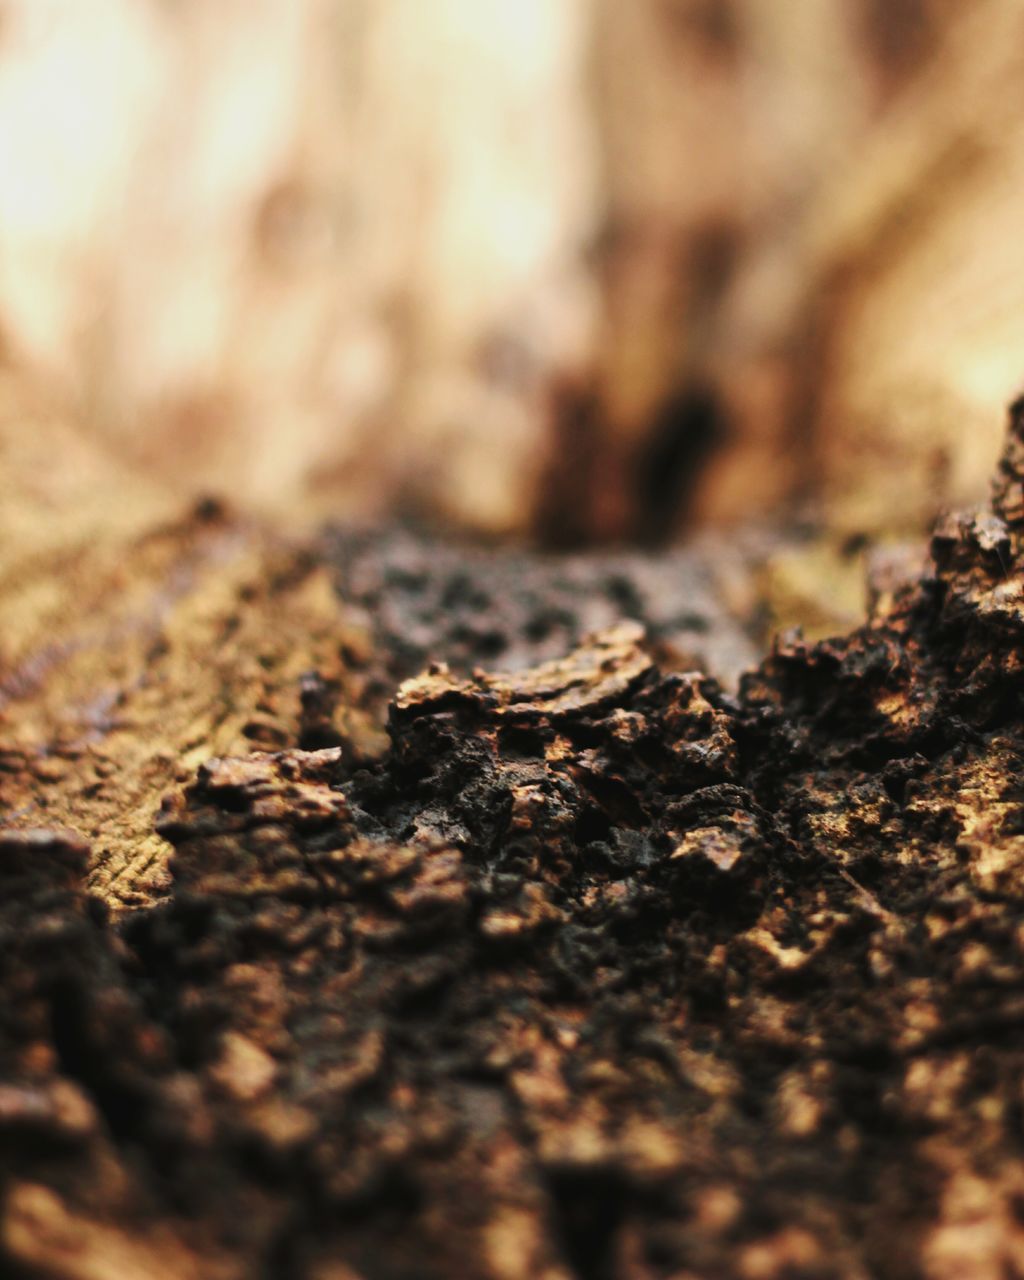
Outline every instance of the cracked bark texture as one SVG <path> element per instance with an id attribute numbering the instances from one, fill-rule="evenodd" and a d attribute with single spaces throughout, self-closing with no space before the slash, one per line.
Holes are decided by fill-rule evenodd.
<path id="1" fill-rule="evenodd" d="M 419 561 L 411 585 L 408 547 L 373 555 L 342 538 L 281 566 L 282 548 L 242 540 L 248 559 L 217 570 L 188 607 L 217 622 L 198 653 L 163 620 L 133 660 L 137 631 L 116 627 L 107 635 L 127 667 L 150 673 L 121 689 L 123 718 L 96 740 L 65 742 L 63 754 L 28 741 L 4 754 L 5 794 L 22 800 L 21 817 L 0 835 L 0 1257 L 7 1275 L 105 1280 L 106 1277 L 295 1277 L 296 1280 L 924 1277 L 931 1280 L 1024 1275 L 1024 949 L 1021 640 L 1024 631 L 1024 410 L 1016 407 L 989 509 L 945 519 L 932 540 L 932 561 L 919 581 L 877 585 L 873 615 L 848 637 L 781 644 L 732 691 L 701 671 L 678 671 L 646 642 L 643 592 L 596 636 L 573 631 L 589 597 L 524 559 L 521 590 L 464 604 L 476 572 L 494 584 L 494 564 L 464 572 L 457 591 L 441 555 Z M 127 862 L 115 884 L 103 869 L 122 762 L 165 714 L 171 759 L 129 775 Z M 145 804 L 166 790 L 155 824 L 169 855 L 130 861 Z M 47 683 L 4 706 L 5 725 L 42 730 Z M 572 649 L 552 655 L 552 631 L 529 624 L 555 592 Z M 201 511 L 177 536 L 204 545 L 230 518 Z M 106 808 L 76 787 L 104 752 Z M 256 749 L 211 753 L 211 706 L 231 736 Z M 336 558 L 342 603 L 335 607 L 311 579 Z M 60 679 L 89 683 L 81 649 L 64 656 Z M 406 675 L 388 702 L 384 742 L 374 721 L 393 677 Z M 373 611 L 374 639 L 343 597 Z M 421 628 L 403 651 L 403 616 Z M 481 626 L 460 633 L 460 608 Z"/>

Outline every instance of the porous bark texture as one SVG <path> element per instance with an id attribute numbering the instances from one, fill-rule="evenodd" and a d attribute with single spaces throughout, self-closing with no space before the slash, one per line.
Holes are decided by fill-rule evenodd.
<path id="1" fill-rule="evenodd" d="M 335 540 L 342 590 L 377 612 L 376 643 L 341 605 L 332 648 L 327 603 L 311 604 L 297 568 L 218 597 L 221 645 L 257 610 L 277 637 L 289 601 L 304 601 L 311 632 L 335 666 L 278 682 L 295 656 L 271 645 L 242 682 L 193 654 L 194 685 L 261 699 L 273 749 L 209 758 L 162 802 L 155 828 L 173 857 L 126 864 L 120 879 L 145 881 L 138 899 L 110 884 L 68 801 L 52 801 L 66 828 L 24 818 L 0 836 L 0 1172 L 0 1258 L 11 1276 L 354 1280 L 868 1277 L 989 1278 L 1024 1275 L 1022 888 L 1024 814 L 1021 638 L 1024 630 L 1024 411 L 1016 411 L 990 509 L 944 521 L 921 580 L 878 593 L 870 620 L 843 640 L 782 644 L 731 693 L 710 676 L 658 666 L 638 620 L 617 621 L 555 658 L 541 652 L 551 634 L 529 620 L 552 581 L 463 605 L 472 574 L 445 604 L 445 558 L 427 553 L 410 588 L 408 555 L 381 552 L 376 586 L 363 549 Z M 374 716 L 395 665 L 383 650 L 403 615 L 379 596 L 400 565 L 424 628 L 398 666 L 428 652 L 433 662 L 389 698 L 386 745 L 375 737 Z M 444 653 L 461 607 L 498 612 L 484 653 L 512 655 L 511 672 L 476 667 L 479 633 Z M 68 790 L 28 748 L 5 757 L 6 781 L 27 797 Z M 170 685 L 156 695 L 183 747 Z M 79 778 L 95 741 L 61 765 Z M 120 752 L 132 729 L 108 733 Z"/>

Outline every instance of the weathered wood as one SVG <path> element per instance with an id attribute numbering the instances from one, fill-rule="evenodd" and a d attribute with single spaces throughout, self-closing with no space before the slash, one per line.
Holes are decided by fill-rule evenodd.
<path id="1" fill-rule="evenodd" d="M 1024 1271 L 1021 1081 L 1022 633 L 1024 626 L 1024 411 L 1015 415 L 991 510 L 948 520 L 934 536 L 932 565 L 916 584 L 883 592 L 871 620 L 842 640 L 781 644 L 733 695 L 708 676 L 659 669 L 636 622 L 620 622 L 565 654 L 508 674 L 474 669 L 471 638 L 455 671 L 438 664 L 404 682 L 391 700 L 384 751 L 372 727 L 394 664 L 325 588 L 328 552 L 284 550 L 209 509 L 135 547 L 125 580 L 192 566 L 180 625 L 108 628 L 103 661 L 65 645 L 61 679 L 5 706 L 5 725 L 36 723 L 41 738 L 4 753 L 4 794 L 34 808 L 0 836 L 0 1177 L 0 1255 L 8 1274 L 90 1280 L 112 1277 L 490 1277 L 996 1277 Z M 56 691 L 88 688 L 102 665 L 138 672 L 104 713 L 39 751 L 68 713 Z M 168 790 L 155 824 L 171 860 L 152 854 L 143 814 Z M 515 596 L 497 629 L 515 633 Z M 397 561 L 382 551 L 382 590 Z"/>

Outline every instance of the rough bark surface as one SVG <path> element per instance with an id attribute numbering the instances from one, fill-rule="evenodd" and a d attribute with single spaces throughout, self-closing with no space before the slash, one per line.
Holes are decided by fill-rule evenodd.
<path id="1" fill-rule="evenodd" d="M 7 689 L 6 728 L 40 735 L 3 755 L 3 785 L 22 813 L 0 836 L 0 1178 L 0 1256 L 5 1274 L 76 1279 L 257 1276 L 328 1280 L 709 1277 L 1004 1277 L 1024 1274 L 1022 891 L 1024 819 L 1021 637 L 1024 629 L 1024 412 L 1015 413 L 990 509 L 944 522 L 925 576 L 905 588 L 880 583 L 871 620 L 842 640 L 782 644 L 731 694 L 708 675 L 662 669 L 645 642 L 645 607 L 552 658 L 550 629 L 530 625 L 552 580 L 465 604 L 473 573 L 447 598 L 453 566 L 429 553 L 410 588 L 408 553 L 381 552 L 378 584 L 352 542 L 305 556 L 256 544 L 187 597 L 209 631 L 157 621 L 139 656 L 137 631 L 113 628 L 106 641 L 136 675 L 115 698 L 121 718 L 55 750 L 45 728 L 61 719 L 45 692 Z M 316 586 L 334 554 L 343 591 L 376 611 L 377 642 Z M 435 661 L 390 698 L 385 744 L 373 726 L 390 678 L 422 651 Z M 511 673 L 477 668 L 481 632 L 456 636 L 459 609 L 493 618 L 482 656 L 510 658 Z M 225 519 L 204 511 L 175 536 L 194 548 L 225 536 Z M 183 772 L 191 779 L 165 797 L 155 823 L 169 860 L 143 834 L 143 810 Z M 589 598 L 558 586 L 568 640 Z M 211 723 L 264 750 L 219 755 Z M 61 654 L 62 683 L 90 680 L 79 649 Z M 383 604 L 388 582 L 422 603 Z M 400 651 L 403 616 L 425 628 Z"/>

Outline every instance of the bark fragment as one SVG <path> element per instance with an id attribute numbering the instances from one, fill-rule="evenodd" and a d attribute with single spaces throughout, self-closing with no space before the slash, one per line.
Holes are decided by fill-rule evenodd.
<path id="1" fill-rule="evenodd" d="M 1021 995 L 1024 731 L 1020 707 L 1024 537 L 1015 517 L 1024 448 L 1016 415 L 991 510 L 947 521 L 936 533 L 929 570 L 845 639 L 781 645 L 731 694 L 706 674 L 665 672 L 648 652 L 640 625 L 622 622 L 561 655 L 509 673 L 438 666 L 405 680 L 389 704 L 387 752 L 284 749 L 205 761 L 189 784 L 164 799 L 157 828 L 174 849 L 165 893 L 113 917 L 88 889 L 86 849 L 69 834 L 6 835 L 0 845 L 0 963 L 6 999 L 0 1025 L 0 1166 L 4 1182 L 0 1243 L 14 1274 L 79 1277 L 131 1274 L 328 1277 L 913 1277 L 1005 1276 L 1024 1271 Z"/>

